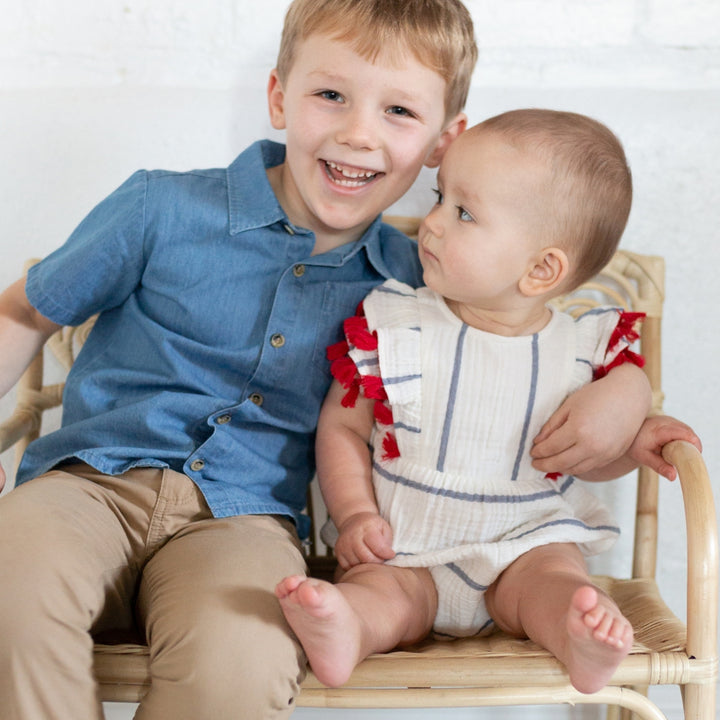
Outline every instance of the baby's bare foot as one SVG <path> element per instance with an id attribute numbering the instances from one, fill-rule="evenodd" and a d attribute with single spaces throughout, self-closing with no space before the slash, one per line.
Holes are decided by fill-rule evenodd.
<path id="1" fill-rule="evenodd" d="M 567 626 L 569 645 L 569 660 L 566 664 L 574 687 L 584 693 L 596 692 L 605 686 L 619 664 L 629 652 L 632 645 L 633 635 L 632 628 L 629 622 L 621 613 L 613 601 L 592 586 L 583 586 L 574 592 L 567 618 Z"/>
<path id="2" fill-rule="evenodd" d="M 327 686 L 336 687 L 346 682 L 359 659 L 359 649 L 360 623 L 354 611 L 338 588 L 330 583 L 302 576 L 290 576 L 279 583 L 275 591 L 287 620 L 300 641 L 313 671 L 318 680 Z"/>

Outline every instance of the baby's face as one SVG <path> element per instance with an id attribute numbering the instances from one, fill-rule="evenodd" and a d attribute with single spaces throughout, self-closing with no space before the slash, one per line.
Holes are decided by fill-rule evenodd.
<path id="1" fill-rule="evenodd" d="M 460 136 L 448 149 L 438 174 L 438 202 L 422 224 L 419 237 L 419 252 L 426 284 L 448 299 L 479 308 L 502 311 L 512 309 L 519 298 L 518 282 L 531 267 L 544 243 L 543 231 L 548 208 L 544 191 L 548 186 L 549 170 L 544 163 L 529 152 L 508 142 L 492 132 L 474 128 Z"/>

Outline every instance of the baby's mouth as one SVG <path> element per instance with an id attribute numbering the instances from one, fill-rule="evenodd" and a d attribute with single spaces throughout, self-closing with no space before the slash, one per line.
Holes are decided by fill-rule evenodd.
<path id="1" fill-rule="evenodd" d="M 347 187 L 361 187 L 369 183 L 382 174 L 371 170 L 347 166 L 340 165 L 331 161 L 324 161 L 325 170 L 328 177 L 335 183 Z"/>

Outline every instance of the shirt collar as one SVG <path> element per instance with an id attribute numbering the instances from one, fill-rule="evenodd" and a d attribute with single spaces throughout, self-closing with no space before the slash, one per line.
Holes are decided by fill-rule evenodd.
<path id="1" fill-rule="evenodd" d="M 230 235 L 234 235 L 244 231 L 262 228 L 278 223 L 291 227 L 295 233 L 308 233 L 303 229 L 293 227 L 277 199 L 267 176 L 266 169 L 283 163 L 285 158 L 285 148 L 283 144 L 268 140 L 261 140 L 250 145 L 227 169 Z M 381 276 L 390 278 L 391 274 L 383 258 L 382 242 L 389 229 L 377 217 L 359 240 L 312 258 L 319 265 L 339 266 L 344 264 L 358 253 L 364 251 L 370 263 Z"/>
<path id="2" fill-rule="evenodd" d="M 266 169 L 281 164 L 285 157 L 285 145 L 267 140 L 252 143 L 227 169 L 230 235 L 234 235 L 241 232 L 268 226 L 278 222 L 288 223 L 288 218 L 278 202 L 267 177 Z"/>

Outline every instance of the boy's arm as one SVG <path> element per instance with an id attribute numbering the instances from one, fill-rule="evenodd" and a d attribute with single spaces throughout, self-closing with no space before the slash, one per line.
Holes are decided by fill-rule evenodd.
<path id="1" fill-rule="evenodd" d="M 316 456 L 319 486 L 329 513 L 338 530 L 339 537 L 335 547 L 335 554 L 342 568 L 347 569 L 359 563 L 381 562 L 394 556 L 391 545 L 392 533 L 388 525 L 379 514 L 375 498 L 371 474 L 371 453 L 368 445 L 373 425 L 373 401 L 359 395 L 353 408 L 344 407 L 340 404 L 345 391 L 338 381 L 334 381 L 321 409 L 318 425 L 316 444 Z"/>
<path id="2" fill-rule="evenodd" d="M 652 397 L 650 385 L 643 371 L 634 364 L 626 363 L 613 369 L 604 377 L 584 386 L 569 397 L 545 424 L 536 438 L 531 453 L 534 468 L 541 471 L 575 475 L 589 480 L 589 472 L 608 466 L 626 453 L 633 442 L 651 407 Z"/>
<path id="3" fill-rule="evenodd" d="M 0 347 L 4 350 L 0 355 L 0 396 L 4 396 L 15 384 L 47 339 L 61 327 L 40 314 L 28 301 L 25 291 L 25 282 L 24 277 L 8 287 L 0 296 Z M 6 481 L 4 472 L 0 466 L 0 490 Z"/>
<path id="4" fill-rule="evenodd" d="M 675 440 L 681 440 L 690 442 L 702 453 L 702 443 L 693 430 L 686 424 L 672 417 L 659 415 L 647 418 L 627 452 L 615 462 L 584 475 L 582 479 L 593 481 L 604 481 L 614 479 L 632 471 L 640 465 L 645 465 L 656 471 L 660 475 L 672 481 L 677 477 L 677 470 L 663 459 L 662 449 L 665 444 Z"/>

